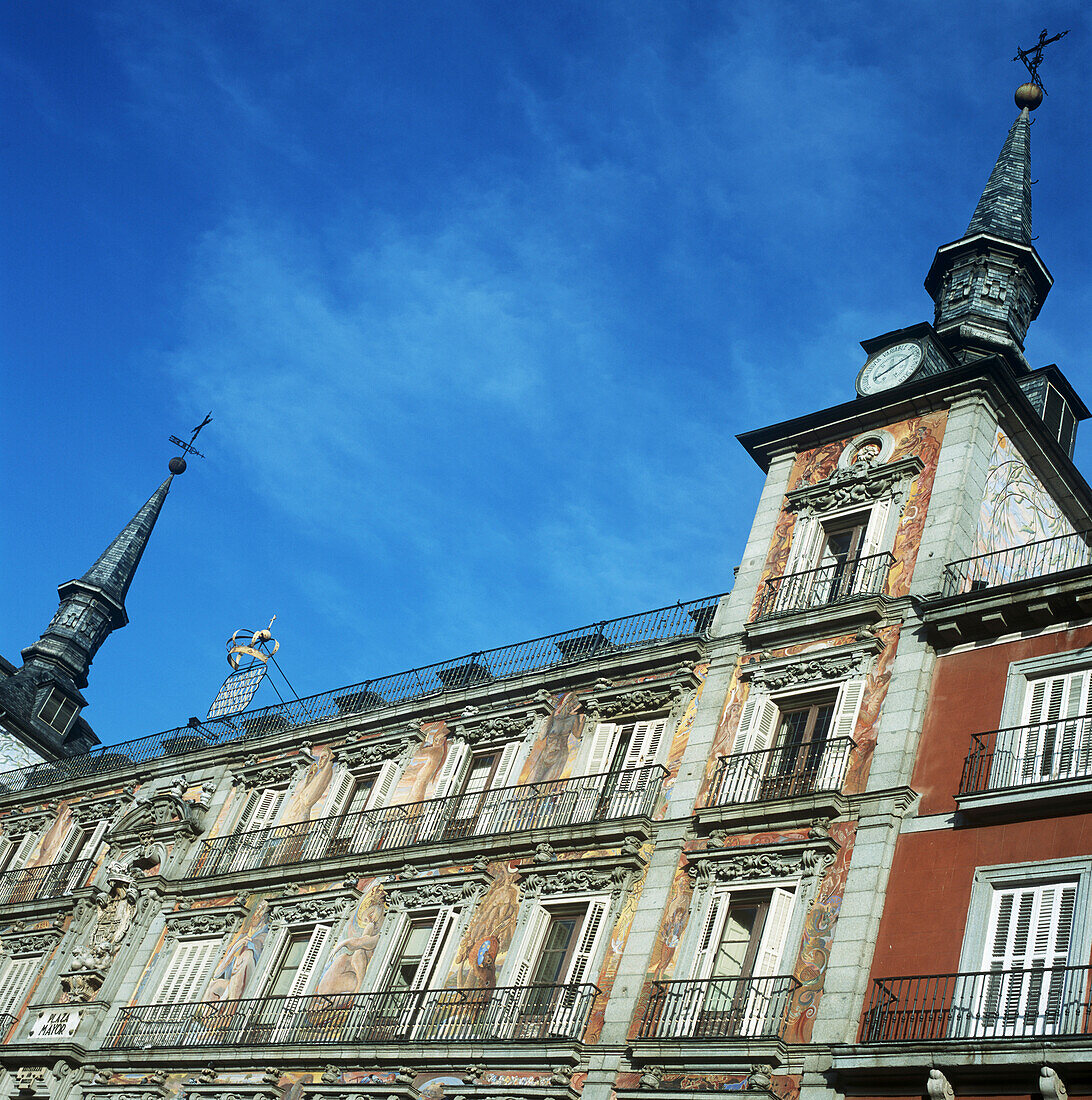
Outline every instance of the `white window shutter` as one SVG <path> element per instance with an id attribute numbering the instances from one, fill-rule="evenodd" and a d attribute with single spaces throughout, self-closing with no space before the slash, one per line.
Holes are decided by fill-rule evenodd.
<path id="1" fill-rule="evenodd" d="M 9 958 L 0 970 L 0 1013 L 13 1015 L 25 1000 L 43 962 L 43 955 L 21 957 L 17 959 Z"/>
<path id="2" fill-rule="evenodd" d="M 742 711 L 738 728 L 731 749 L 732 754 L 765 750 L 771 746 L 775 735 L 780 712 L 777 706 L 770 697 L 752 688 Z"/>
<path id="3" fill-rule="evenodd" d="M 544 940 L 549 923 L 549 914 L 539 903 L 534 903 L 532 911 L 529 915 L 521 941 L 517 964 L 514 968 L 509 985 L 516 987 L 526 986 Z"/>
<path id="4" fill-rule="evenodd" d="M 76 858 L 76 854 L 88 837 L 88 830 L 73 822 L 66 834 L 64 840 L 58 849 L 52 861 L 53 864 L 69 863 Z"/>
<path id="5" fill-rule="evenodd" d="M 659 719 L 654 721 L 636 722 L 622 766 L 623 772 L 619 779 L 618 791 L 643 791 L 648 785 L 651 773 L 642 770 L 655 763 L 663 746 L 665 733 L 668 723 L 668 719 Z"/>
<path id="6" fill-rule="evenodd" d="M 322 817 L 334 817 L 344 813 L 351 799 L 356 783 L 356 778 L 348 768 L 341 766 L 333 782 L 322 810 Z"/>
<path id="7" fill-rule="evenodd" d="M 785 575 L 806 571 L 816 567 L 818 563 L 819 547 L 823 532 L 822 527 L 817 518 L 812 516 L 797 516 L 793 529 L 789 553 L 784 570 Z"/>
<path id="8" fill-rule="evenodd" d="M 9 863 L 8 869 L 13 870 L 22 868 L 31 857 L 38 843 L 38 836 L 32 832 L 24 835 Z"/>
<path id="9" fill-rule="evenodd" d="M 730 892 L 722 891 L 711 891 L 706 906 L 697 945 L 695 949 L 689 977 L 693 980 L 706 979 L 711 975 L 719 948 L 730 900 Z"/>
<path id="10" fill-rule="evenodd" d="M 830 739 L 853 738 L 865 690 L 866 680 L 862 678 L 849 680 L 843 683 L 839 691 L 835 712 L 830 727 Z"/>
<path id="11" fill-rule="evenodd" d="M 248 800 L 236 832 L 247 832 L 260 830 L 272 825 L 276 819 L 284 793 L 273 787 L 252 793 Z"/>
<path id="12" fill-rule="evenodd" d="M 313 931 L 300 963 L 299 967 L 288 991 L 288 996 L 296 996 L 305 994 L 330 935 L 331 931 L 331 925 L 317 925 Z"/>
<path id="13" fill-rule="evenodd" d="M 515 741 L 506 744 L 501 752 L 489 791 L 485 794 L 478 811 L 478 820 L 474 827 L 474 833 L 484 834 L 496 831 L 506 831 L 507 825 L 505 810 L 506 802 L 511 805 L 519 793 L 506 789 L 510 784 L 519 752 L 523 742 Z"/>
<path id="14" fill-rule="evenodd" d="M 516 761 L 523 743 L 519 741 L 512 741 L 504 745 L 491 785 L 494 789 L 509 786 L 512 782 Z"/>
<path id="15" fill-rule="evenodd" d="M 410 985 L 411 991 L 427 988 L 446 943 L 447 938 L 455 920 L 455 910 L 451 907 L 445 907 L 438 912 L 428 939 L 422 953 L 421 959 Z"/>
<path id="16" fill-rule="evenodd" d="M 167 969 L 153 999 L 155 1004 L 180 1004 L 194 1001 L 203 991 L 203 980 L 221 945 L 220 938 L 185 941 L 178 944 L 170 959 Z"/>
<path id="17" fill-rule="evenodd" d="M 461 779 L 466 766 L 469 762 L 470 748 L 466 741 L 449 741 L 444 761 L 439 771 L 433 792 L 429 797 L 437 799 L 448 797 Z"/>
<path id="18" fill-rule="evenodd" d="M 17 846 L 11 840 L 4 836 L 0 840 L 0 871 L 11 869 L 9 866 L 9 860 Z"/>
<path id="19" fill-rule="evenodd" d="M 864 557 L 879 553 L 884 549 L 887 525 L 893 502 L 890 498 L 876 502 L 872 507 L 863 537 L 859 556 Z"/>
<path id="20" fill-rule="evenodd" d="M 781 961 L 795 898 L 794 892 L 780 888 L 774 888 L 771 894 L 770 904 L 755 961 L 753 973 L 755 977 L 769 977 L 777 974 Z"/>
<path id="21" fill-rule="evenodd" d="M 364 808 L 369 809 L 376 809 L 385 806 L 398 778 L 400 769 L 394 761 L 386 761 L 380 768 Z"/>
<path id="22" fill-rule="evenodd" d="M 606 931 L 606 916 L 608 908 L 608 899 L 595 898 L 590 901 L 579 931 L 576 949 L 564 980 L 565 985 L 575 985 L 592 981 L 591 968 L 595 960 L 598 946 Z"/>
<path id="23" fill-rule="evenodd" d="M 615 724 L 601 722 L 596 725 L 592 735 L 584 771 L 585 775 L 597 775 L 608 772 L 620 738 L 621 727 Z"/>

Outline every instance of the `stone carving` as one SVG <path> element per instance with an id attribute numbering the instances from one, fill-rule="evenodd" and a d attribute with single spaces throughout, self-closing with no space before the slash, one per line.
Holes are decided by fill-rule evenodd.
<path id="1" fill-rule="evenodd" d="M 395 748 L 388 743 L 381 744 L 362 744 L 346 745 L 337 750 L 337 760 L 352 770 L 370 768 L 380 765 L 390 758 Z"/>
<path id="2" fill-rule="evenodd" d="M 639 1078 L 639 1088 L 653 1090 L 660 1089 L 665 1072 L 665 1068 L 661 1065 L 647 1065 L 644 1069 Z"/>
<path id="3" fill-rule="evenodd" d="M 925 466 L 917 456 L 909 456 L 894 463 L 880 465 L 868 462 L 853 464 L 838 468 L 826 479 L 815 484 L 801 487 L 786 494 L 786 508 L 799 515 L 824 514 L 855 505 L 870 505 L 877 500 L 892 499 L 898 502 L 903 498 L 910 482 Z"/>
<path id="4" fill-rule="evenodd" d="M 940 1070 L 934 1068 L 929 1070 L 926 1085 L 926 1089 L 929 1100 L 954 1100 L 954 1090 L 950 1082 Z"/>
<path id="5" fill-rule="evenodd" d="M 655 688 L 638 688 L 607 698 L 591 695 L 582 700 L 590 719 L 597 721 L 623 714 L 635 714 L 658 711 L 671 708 L 682 691 L 681 684 L 669 687 Z"/>
<path id="6" fill-rule="evenodd" d="M 4 833 L 10 841 L 25 836 L 31 833 L 39 833 L 53 821 L 57 807 L 55 803 L 51 803 L 39 811 L 11 815 L 3 819 Z"/>
<path id="7" fill-rule="evenodd" d="M 617 864 L 611 867 L 575 866 L 571 868 L 552 866 L 549 870 L 530 868 L 522 875 L 527 893 L 532 895 L 592 892 L 609 892 L 613 895 L 621 894 L 631 877 L 633 868 L 624 864 Z"/>
<path id="8" fill-rule="evenodd" d="M 722 856 L 723 849 L 709 849 L 705 854 L 693 851 L 688 858 L 687 872 L 697 886 L 717 882 L 734 882 L 761 879 L 789 879 L 810 876 L 819 877 L 834 861 L 838 847 L 829 838 L 818 835 L 806 843 L 785 844 L 759 849 L 733 851 L 732 855 Z M 712 834 L 711 839 L 724 839 L 724 833 Z"/>
<path id="9" fill-rule="evenodd" d="M 62 1002 L 86 1002 L 94 999 L 103 983 L 105 975 L 136 920 L 139 896 L 132 878 L 119 864 L 111 864 L 108 870 L 107 889 L 97 891 L 90 901 L 97 911 L 95 922 L 88 940 L 74 949 L 70 958 L 70 969 L 61 976 Z"/>
<path id="10" fill-rule="evenodd" d="M 348 903 L 356 894 L 344 889 L 336 892 L 307 895 L 285 895 L 280 898 L 270 900 L 271 918 L 274 923 L 295 925 L 316 923 L 338 919 L 344 912 Z"/>
<path id="11" fill-rule="evenodd" d="M 410 881 L 388 883 L 385 888 L 388 904 L 393 909 L 410 909 L 426 907 L 458 905 L 472 900 L 482 889 L 483 884 L 481 875 L 469 876 L 460 875 L 441 878 L 414 879 Z"/>
<path id="12" fill-rule="evenodd" d="M 483 1083 L 487 1067 L 485 1064 L 477 1064 L 468 1068 L 462 1079 L 465 1084 L 473 1086 L 477 1086 Z"/>
<path id="13" fill-rule="evenodd" d="M 1054 1069 L 1045 1065 L 1040 1069 L 1039 1084 L 1039 1091 L 1044 1100 L 1067 1100 L 1068 1094 L 1066 1086 L 1063 1081 Z"/>
<path id="14" fill-rule="evenodd" d="M 573 1067 L 562 1065 L 553 1067 L 551 1071 L 550 1084 L 559 1087 L 567 1087 L 571 1084 L 571 1079 L 575 1071 Z"/>
<path id="15" fill-rule="evenodd" d="M 234 907 L 210 907 L 202 909 L 180 909 L 165 914 L 165 918 L 173 935 L 177 937 L 184 936 L 206 936 L 221 935 L 231 930 L 238 921 L 239 913 Z"/>
<path id="16" fill-rule="evenodd" d="M 535 723 L 537 716 L 533 710 L 517 715 L 505 715 L 488 718 L 475 722 L 460 722 L 455 725 L 456 735 L 463 738 L 472 745 L 494 741 L 511 740 L 524 735 Z"/>
<path id="17" fill-rule="evenodd" d="M 102 821 L 109 821 L 127 809 L 134 802 L 134 794 L 130 788 L 120 794 L 98 799 L 93 799 L 72 803 L 70 809 L 74 820 L 82 827 L 92 827 Z"/>
<path id="18" fill-rule="evenodd" d="M 808 655 L 808 659 L 778 666 L 765 668 L 760 664 L 755 665 L 747 674 L 752 683 L 762 685 L 771 691 L 777 691 L 794 685 L 842 679 L 863 671 L 870 654 L 854 649 L 847 652 L 838 650 L 828 653 Z"/>
<path id="19" fill-rule="evenodd" d="M 276 787 L 286 785 L 294 776 L 298 768 L 298 763 L 283 762 L 270 764 L 266 766 L 250 768 L 249 764 L 252 757 L 244 765 L 245 770 L 240 770 L 233 775 L 232 781 L 233 785 L 242 786 L 248 789 Z"/>
<path id="20" fill-rule="evenodd" d="M 770 1090 L 772 1085 L 773 1065 L 765 1063 L 752 1064 L 744 1085 L 746 1090 Z"/>
<path id="21" fill-rule="evenodd" d="M 19 921 L 0 933 L 4 953 L 10 956 L 28 954 L 44 954 L 49 952 L 62 935 L 61 929 L 57 927 L 41 928 L 26 928 L 26 921 Z"/>
<path id="22" fill-rule="evenodd" d="M 557 851 L 547 842 L 543 841 L 536 845 L 532 858 L 534 863 L 547 863 L 556 861 L 557 857 Z"/>
<path id="23" fill-rule="evenodd" d="M 182 796 L 189 785 L 185 775 L 179 775 L 161 788 L 147 793 L 141 792 L 130 803 L 130 807 L 110 832 L 115 843 L 137 837 L 146 848 L 153 839 L 195 839 L 203 829 L 205 814 L 211 803 L 211 795 L 216 787 L 210 783 L 204 784 L 197 799 L 186 799 Z"/>

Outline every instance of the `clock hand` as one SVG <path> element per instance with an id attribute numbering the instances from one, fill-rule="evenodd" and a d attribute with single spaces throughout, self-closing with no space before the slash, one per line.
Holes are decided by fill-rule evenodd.
<path id="1" fill-rule="evenodd" d="M 895 370 L 911 358 L 912 351 L 904 354 L 876 373 L 875 378 L 878 380 Z"/>

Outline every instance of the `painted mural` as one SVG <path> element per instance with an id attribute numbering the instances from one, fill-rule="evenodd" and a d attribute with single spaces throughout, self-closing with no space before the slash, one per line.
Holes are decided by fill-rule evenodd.
<path id="1" fill-rule="evenodd" d="M 449 731 L 445 723 L 437 722 L 422 726 L 423 740 L 421 746 L 410 760 L 403 774 L 396 785 L 388 804 L 405 804 L 423 801 L 428 798 L 447 752 Z"/>
<path id="2" fill-rule="evenodd" d="M 523 765 L 517 783 L 528 784 L 570 777 L 579 747 L 586 716 L 577 712 L 580 702 L 576 693 L 569 692 L 560 696 L 554 712 L 550 716 L 542 733 L 535 741 Z"/>
<path id="3" fill-rule="evenodd" d="M 367 878 L 358 884 L 362 894 L 316 985 L 315 992 L 321 994 L 343 994 L 360 992 L 363 988 L 368 967 L 374 955 L 385 913 L 385 897 L 382 885 L 376 878 Z"/>
<path id="4" fill-rule="evenodd" d="M 36 753 L 0 725 L 0 771 L 11 771 L 44 762 L 45 758 Z"/>
<path id="5" fill-rule="evenodd" d="M 977 555 L 1073 533 L 1074 528 L 1011 441 L 998 428 L 989 463 L 976 534 L 975 551 Z"/>
<path id="6" fill-rule="evenodd" d="M 517 865 L 513 863 L 492 863 L 487 868 L 493 880 L 476 906 L 457 949 L 445 986 L 478 989 L 495 987 L 514 934 L 519 906 L 519 881 Z"/>

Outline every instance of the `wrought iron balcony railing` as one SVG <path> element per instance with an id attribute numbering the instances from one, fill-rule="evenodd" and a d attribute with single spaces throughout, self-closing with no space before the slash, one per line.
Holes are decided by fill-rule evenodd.
<path id="1" fill-rule="evenodd" d="M 252 740 L 289 728 L 299 728 L 494 681 L 643 648 L 674 639 L 705 636 L 722 593 L 503 647 L 459 657 L 451 660 L 276 705 L 180 727 L 143 738 L 96 748 L 89 753 L 0 773 L 0 794 L 117 770 L 146 760 L 191 753 L 215 745 Z"/>
<path id="2" fill-rule="evenodd" d="M 1017 727 L 1006 728 L 973 735 L 970 751 L 964 762 L 959 792 L 963 795 L 1017 787 L 1030 787 L 1062 780 L 1092 777 L 1092 715 L 1081 715 Z"/>
<path id="3" fill-rule="evenodd" d="M 839 738 L 798 744 L 787 744 L 770 749 L 724 756 L 718 759 L 706 807 L 711 807 L 809 795 L 821 792 L 840 790 L 850 755 L 857 744 L 850 738 Z"/>
<path id="4" fill-rule="evenodd" d="M 1092 564 L 1092 531 L 1083 531 L 999 550 L 949 563 L 945 569 L 941 594 L 945 597 L 970 593 L 1035 577 L 1043 577 Z"/>
<path id="5" fill-rule="evenodd" d="M 94 860 L 80 860 L 0 872 L 0 905 L 22 903 L 60 896 L 85 884 L 94 867 Z"/>
<path id="6" fill-rule="evenodd" d="M 820 609 L 862 597 L 882 594 L 894 558 L 889 552 L 825 564 L 815 569 L 770 578 L 764 583 L 755 620 L 764 619 L 796 612 Z"/>
<path id="7" fill-rule="evenodd" d="M 17 1022 L 17 1018 L 9 1013 L 0 1013 L 0 1041 L 6 1042 L 8 1037 L 15 1026 Z"/>
<path id="8" fill-rule="evenodd" d="M 452 989 L 404 990 L 370 993 L 267 997 L 256 999 L 123 1007 L 103 1046 L 112 1049 L 135 1049 L 224 1046 L 244 1047 L 292 1044 L 354 1046 L 390 1043 L 466 1043 L 580 1040 L 599 989 L 593 985 L 535 985 L 486 989 Z"/>
<path id="9" fill-rule="evenodd" d="M 488 790 L 481 792 L 382 808 L 217 837 L 203 842 L 191 871 L 196 877 L 416 846 L 492 836 L 527 830 L 541 831 L 611 819 L 651 816 L 659 796 L 667 769 L 657 766 Z"/>
<path id="10" fill-rule="evenodd" d="M 767 976 L 655 982 L 650 983 L 647 1002 L 639 1026 L 638 1037 L 652 1039 L 729 1039 L 775 1038 L 780 1036 L 787 1008 L 799 981 L 792 976 Z"/>
<path id="11" fill-rule="evenodd" d="M 1058 966 L 874 979 L 871 998 L 862 1022 L 861 1041 L 866 1043 L 982 1039 L 1006 1039 L 1087 1034 L 1090 1029 L 1089 977 L 1092 970 L 1089 966 Z"/>

